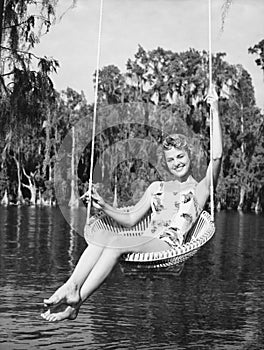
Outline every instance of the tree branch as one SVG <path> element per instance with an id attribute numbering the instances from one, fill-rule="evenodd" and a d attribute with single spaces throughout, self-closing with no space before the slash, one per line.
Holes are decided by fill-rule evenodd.
<path id="1" fill-rule="evenodd" d="M 21 22 L 17 24 L 12 25 L 5 27 L 2 28 L 2 30 L 5 30 L 10 29 L 16 27 L 18 27 L 24 24 L 27 24 L 28 23 L 28 19 L 26 20 Z M 40 19 L 44 21 L 44 22 L 46 21 L 47 23 L 51 23 L 50 22 L 46 17 L 38 15 L 32 15 L 28 18 L 32 17 Z"/>
<path id="2" fill-rule="evenodd" d="M 25 187 L 29 189 L 29 191 L 31 187 L 30 186 L 23 183 L 21 183 L 23 187 Z"/>
<path id="3" fill-rule="evenodd" d="M 24 167 L 22 167 L 22 170 L 25 176 L 28 178 L 28 179 L 30 183 L 30 176 L 28 175 L 27 174 L 25 171 Z"/>
<path id="4" fill-rule="evenodd" d="M 3 31 L 9 29 L 16 27 L 18 27 L 22 25 L 27 23 L 27 20 L 23 21 L 23 22 L 16 24 L 5 27 L 2 28 Z"/>
<path id="5" fill-rule="evenodd" d="M 38 56 L 37 56 L 34 54 L 33 53 L 22 50 L 17 49 L 16 52 L 19 53 L 24 54 L 29 56 L 33 56 L 35 58 L 39 60 L 42 58 Z M 0 48 L 5 50 L 12 51 L 13 51 L 13 50 L 7 47 L 1 45 Z"/>
<path id="6" fill-rule="evenodd" d="M 0 75 L 2 77 L 6 76 L 11 75 L 15 72 L 13 71 L 9 71 L 11 72 L 5 73 Z"/>

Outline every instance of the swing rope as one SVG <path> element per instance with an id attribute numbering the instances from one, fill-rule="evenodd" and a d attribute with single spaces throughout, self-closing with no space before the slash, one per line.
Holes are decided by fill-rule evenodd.
<path id="1" fill-rule="evenodd" d="M 213 122 L 212 109 L 210 105 L 209 115 L 210 125 L 210 162 L 211 166 L 210 173 L 210 194 L 211 214 L 211 220 L 214 221 L 214 189 L 213 168 Z M 212 13 L 211 0 L 208 0 L 208 49 L 209 71 L 209 89 L 210 89 L 209 93 L 212 93 L 212 23 L 211 19 L 212 17 Z"/>
<path id="2" fill-rule="evenodd" d="M 90 170 L 89 180 L 88 195 L 87 214 L 86 221 L 86 225 L 89 225 L 90 218 L 91 204 L 92 201 L 91 198 L 92 191 L 93 173 L 94 158 L 95 140 L 96 124 L 97 114 L 98 96 L 99 74 L 100 57 L 101 47 L 102 26 L 103 10 L 103 0 L 101 0 L 100 4 L 99 25 L 98 35 L 97 48 L 96 72 L 95 86 L 94 99 L 93 120 L 92 129 L 92 140 L 91 149 Z"/>

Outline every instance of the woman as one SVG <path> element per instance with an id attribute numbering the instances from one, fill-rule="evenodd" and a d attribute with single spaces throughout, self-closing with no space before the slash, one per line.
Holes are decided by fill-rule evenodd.
<path id="1" fill-rule="evenodd" d="M 205 176 L 198 184 L 191 174 L 191 160 L 187 139 L 181 135 L 173 135 L 166 138 L 163 144 L 164 153 L 168 169 L 176 180 L 165 182 L 155 182 L 150 185 L 139 202 L 129 212 L 116 209 L 104 202 L 104 201 L 93 188 L 92 195 L 93 205 L 97 208 L 102 210 L 116 221 L 125 226 L 132 226 L 138 222 L 151 207 L 152 217 L 149 227 L 141 237 L 113 237 L 107 232 L 99 232 L 89 240 L 89 244 L 83 253 L 73 273 L 65 284 L 60 287 L 49 299 L 44 299 L 44 305 L 49 308 L 46 312 L 40 315 L 46 320 L 52 322 L 68 319 L 75 319 L 82 304 L 90 295 L 96 291 L 108 276 L 122 254 L 130 252 L 149 252 L 166 250 L 183 243 L 188 231 L 199 215 L 209 196 L 211 183 L 211 167 L 213 167 L 213 180 L 216 185 L 220 169 L 222 154 L 222 136 L 218 112 L 217 95 L 215 91 L 206 98 L 211 107 L 213 118 L 213 143 L 212 147 L 213 157 L 213 164 L 210 163 Z"/>

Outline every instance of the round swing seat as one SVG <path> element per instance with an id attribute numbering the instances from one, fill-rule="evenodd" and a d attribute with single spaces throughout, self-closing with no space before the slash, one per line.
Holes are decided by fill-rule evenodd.
<path id="1" fill-rule="evenodd" d="M 169 248 L 163 251 L 146 253 L 145 252 L 131 253 L 123 254 L 120 260 L 122 264 L 129 265 L 133 267 L 155 268 L 172 266 L 181 264 L 195 254 L 203 245 L 209 241 L 214 234 L 215 230 L 215 226 L 209 213 L 203 210 L 196 222 L 187 234 L 184 244 L 173 248 Z M 128 237 L 134 237 L 143 235 L 151 219 L 151 214 L 149 213 L 134 226 L 130 228 L 125 227 L 119 224 L 114 220 L 102 212 L 101 212 L 91 218 L 88 226 L 86 226 L 84 236 L 87 242 L 89 243 L 89 237 L 96 235 L 96 232 L 103 230 L 105 231 L 109 231 L 109 234 L 116 235 L 120 235 Z"/>

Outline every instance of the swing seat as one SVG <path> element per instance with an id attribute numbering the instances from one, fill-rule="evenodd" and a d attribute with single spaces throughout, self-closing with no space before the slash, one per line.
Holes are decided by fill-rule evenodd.
<path id="1" fill-rule="evenodd" d="M 203 210 L 196 222 L 187 234 L 184 245 L 157 252 L 143 253 L 129 253 L 123 254 L 120 260 L 122 264 L 129 265 L 134 268 L 138 267 L 151 268 L 169 267 L 175 265 L 179 265 L 194 255 L 203 245 L 209 241 L 214 234 L 215 230 L 215 226 L 209 213 Z M 134 226 L 130 228 L 125 227 L 119 224 L 114 220 L 101 211 L 90 219 L 89 225 L 86 225 L 84 235 L 85 239 L 89 244 L 89 237 L 94 236 L 99 230 L 105 230 L 114 235 L 122 235 L 128 237 L 133 237 L 140 236 L 144 233 L 150 222 L 151 218 L 151 214 L 149 213 Z"/>

